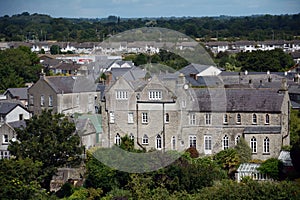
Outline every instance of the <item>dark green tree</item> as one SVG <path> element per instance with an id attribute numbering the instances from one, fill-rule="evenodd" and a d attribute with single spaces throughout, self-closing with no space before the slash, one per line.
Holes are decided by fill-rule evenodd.
<path id="1" fill-rule="evenodd" d="M 40 174 L 42 187 L 48 190 L 50 189 L 50 182 L 58 167 L 62 167 L 68 165 L 72 166 L 80 163 L 81 159 L 80 157 L 84 149 L 78 145 L 80 145 L 80 140 L 79 136 L 75 134 L 75 125 L 68 120 L 63 114 L 51 114 L 50 110 L 44 111 L 39 115 L 34 115 L 31 119 L 26 121 L 26 127 L 22 129 L 17 129 L 17 141 L 10 144 L 8 148 L 12 155 L 16 156 L 17 159 L 31 158 L 35 162 L 41 162 L 42 164 Z"/>
<path id="2" fill-rule="evenodd" d="M 275 158 L 270 158 L 263 162 L 261 165 L 258 169 L 261 173 L 266 174 L 270 177 L 275 180 L 279 180 L 280 176 L 280 174 L 282 171 L 283 163 L 279 160 Z"/>
<path id="3" fill-rule="evenodd" d="M 52 45 L 50 48 L 50 52 L 52 55 L 59 54 L 61 53 L 60 48 L 58 45 Z"/>
<path id="4" fill-rule="evenodd" d="M 252 158 L 252 151 L 248 144 L 247 143 L 244 138 L 240 138 L 240 139 L 235 147 L 236 150 L 238 154 L 240 163 L 245 163 L 249 162 Z"/>
<path id="5" fill-rule="evenodd" d="M 4 159 L 0 160 L 0 189 L 1 187 L 0 194 L 0 199 L 34 199 L 38 198 L 38 195 L 42 195 L 41 187 L 38 181 L 39 179 L 39 174 L 42 166 L 42 162 L 33 162 L 31 159 L 27 158 L 25 159 Z"/>

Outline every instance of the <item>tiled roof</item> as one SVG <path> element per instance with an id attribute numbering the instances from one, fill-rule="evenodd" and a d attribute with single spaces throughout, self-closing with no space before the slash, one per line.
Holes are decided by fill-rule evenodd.
<path id="1" fill-rule="evenodd" d="M 20 129 L 21 128 L 25 128 L 26 127 L 26 123 L 25 120 L 20 120 L 22 121 L 18 121 L 10 122 L 9 125 L 14 128 L 19 128 Z"/>
<path id="2" fill-rule="evenodd" d="M 206 88 L 198 88 L 196 89 L 190 89 L 191 95 L 194 100 L 192 104 L 192 109 L 194 110 L 210 112 L 213 111 L 217 111 L 224 112 L 222 111 L 233 112 L 280 112 L 284 96 L 284 95 L 277 92 L 277 90 L 267 89 L 251 89 L 239 88 L 235 89 L 213 88 L 208 89 Z"/>
<path id="3" fill-rule="evenodd" d="M 28 88 L 27 87 L 25 88 L 9 88 L 5 91 L 4 95 L 8 95 L 6 94 L 9 93 L 14 97 L 12 98 L 17 98 L 17 97 L 21 100 L 23 100 L 28 99 L 27 92 Z"/>
<path id="4" fill-rule="evenodd" d="M 82 76 L 47 76 L 42 78 L 53 88 L 56 93 L 67 93 L 86 92 L 91 92 L 96 91 L 96 85 L 93 80 L 87 79 L 86 77 Z"/>

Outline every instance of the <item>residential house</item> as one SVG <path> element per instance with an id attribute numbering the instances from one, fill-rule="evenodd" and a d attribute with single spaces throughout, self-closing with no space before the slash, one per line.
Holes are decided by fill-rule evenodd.
<path id="1" fill-rule="evenodd" d="M 28 106 L 29 110 L 35 114 L 39 114 L 44 109 L 50 109 L 57 113 L 71 114 L 78 113 L 96 113 L 96 107 L 98 107 L 98 103 L 100 94 L 96 90 L 96 85 L 93 80 L 87 78 L 83 76 L 41 76 L 39 80 L 32 86 L 28 90 L 29 105 Z"/>
<path id="2" fill-rule="evenodd" d="M 14 139 L 16 136 L 15 131 L 8 123 L 1 121 L 0 124 L 0 159 L 9 159 L 10 157 L 10 152 L 8 150 L 8 146 L 10 141 Z"/>
<path id="3" fill-rule="evenodd" d="M 28 105 L 28 97 L 27 92 L 28 88 L 26 87 L 24 88 L 9 88 L 5 91 L 3 95 L 5 95 L 7 100 L 17 100 L 21 102 L 23 106 L 27 107 Z"/>
<path id="4" fill-rule="evenodd" d="M 30 119 L 31 115 L 29 111 L 19 102 L 7 101 L 0 101 L 0 115 L 1 121 L 3 121 L 7 123 L 25 120 L 26 119 Z"/>

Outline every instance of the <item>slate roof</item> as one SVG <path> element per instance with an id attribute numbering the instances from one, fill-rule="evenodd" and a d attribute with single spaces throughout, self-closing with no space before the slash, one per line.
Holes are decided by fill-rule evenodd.
<path id="1" fill-rule="evenodd" d="M 13 98 L 17 98 L 18 96 L 18 99 L 23 100 L 27 100 L 28 98 L 27 93 L 28 95 L 27 91 L 28 89 L 27 87 L 25 88 L 9 88 L 5 91 L 4 95 L 8 95 L 6 94 L 9 93 L 11 94 Z"/>
<path id="2" fill-rule="evenodd" d="M 91 121 L 96 131 L 96 133 L 102 133 L 102 119 L 100 114 L 86 114 L 78 116 L 78 118 L 79 120 L 88 119 Z"/>
<path id="3" fill-rule="evenodd" d="M 291 157 L 290 156 L 290 152 L 288 151 L 281 151 L 279 156 L 278 159 L 282 161 L 284 166 L 289 166 L 289 167 L 293 166 Z"/>
<path id="4" fill-rule="evenodd" d="M 21 128 L 25 128 L 26 127 L 26 123 L 25 120 L 20 120 L 22 121 L 18 121 L 10 122 L 9 125 L 14 128 L 19 128 L 20 129 Z"/>
<path id="5" fill-rule="evenodd" d="M 212 111 L 221 112 L 281 112 L 281 107 L 283 102 L 284 96 L 283 94 L 278 94 L 277 90 L 267 89 L 252 89 L 238 88 L 234 89 L 230 88 L 229 89 L 219 88 L 198 88 L 196 89 L 190 89 L 190 93 L 193 100 L 191 108 L 195 111 L 210 112 Z"/>
<path id="6" fill-rule="evenodd" d="M 183 75 L 198 74 L 210 67 L 209 65 L 202 65 L 193 63 L 188 65 L 187 66 L 180 70 L 179 71 L 179 72 L 185 74 Z"/>
<path id="7" fill-rule="evenodd" d="M 281 131 L 281 127 L 279 126 L 254 126 L 252 127 L 247 127 L 244 129 L 244 133 L 250 133 L 254 134 L 256 133 L 261 134 L 276 133 L 280 133 Z"/>
<path id="8" fill-rule="evenodd" d="M 93 80 L 91 80 L 83 76 L 45 76 L 47 77 L 43 77 L 43 78 L 53 89 L 57 94 L 60 93 L 70 93 L 87 92 L 91 92 L 96 91 L 96 85 Z"/>
<path id="9" fill-rule="evenodd" d="M 23 107 L 20 103 L 14 102 L 0 102 L 0 113 L 1 115 L 5 115 L 7 114 L 15 108 L 15 107 L 19 106 Z"/>

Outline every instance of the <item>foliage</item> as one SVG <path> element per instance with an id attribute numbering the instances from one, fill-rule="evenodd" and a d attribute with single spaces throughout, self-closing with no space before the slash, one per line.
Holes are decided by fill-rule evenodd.
<path id="1" fill-rule="evenodd" d="M 281 49 L 274 49 L 276 50 L 264 51 L 260 50 L 249 52 L 241 52 L 237 54 L 236 59 L 238 63 L 237 62 L 237 67 L 241 67 L 241 70 L 246 71 L 244 70 L 253 71 L 257 71 L 261 72 L 266 71 L 284 71 L 290 68 L 295 64 L 291 56 L 292 55 L 287 54 Z"/>
<path id="2" fill-rule="evenodd" d="M 50 48 L 50 53 L 53 55 L 60 54 L 61 53 L 60 48 L 58 45 L 52 45 Z"/>
<path id="3" fill-rule="evenodd" d="M 49 190 L 50 186 L 50 182 L 58 167 L 62 167 L 66 165 L 70 165 L 79 164 L 81 160 L 80 156 L 83 150 L 80 146 L 80 140 L 79 136 L 74 134 L 75 130 L 75 125 L 68 120 L 63 114 L 51 114 L 51 110 L 48 111 L 43 111 L 40 116 L 36 115 L 31 118 L 32 119 L 26 121 L 26 127 L 22 129 L 17 129 L 17 141 L 10 144 L 8 148 L 12 155 L 16 156 L 17 159 L 24 158 L 29 158 L 36 162 L 41 162 L 42 164 L 40 174 L 42 188 Z"/>
<path id="4" fill-rule="evenodd" d="M 244 138 L 241 137 L 239 140 L 239 141 L 235 147 L 236 151 L 238 152 L 239 158 L 240 163 L 246 163 L 250 161 L 252 157 L 252 151 L 248 144 L 247 143 Z"/>
<path id="5" fill-rule="evenodd" d="M 75 189 L 73 194 L 67 198 L 65 199 L 68 200 L 91 200 L 100 199 L 102 192 L 102 190 L 100 189 L 89 188 L 85 188 L 81 187 L 82 188 Z"/>
<path id="6" fill-rule="evenodd" d="M 185 151 L 188 152 L 191 158 L 198 158 L 200 154 L 199 153 L 195 147 L 190 147 Z"/>
<path id="7" fill-rule="evenodd" d="M 28 41 L 37 40 L 41 41 L 48 40 L 85 42 L 83 41 L 102 41 L 111 35 L 135 28 L 139 28 L 149 24 L 164 28 L 172 29 L 186 34 L 189 36 L 206 40 L 217 37 L 220 40 L 228 39 L 231 40 L 239 39 L 246 40 L 265 40 L 278 39 L 291 40 L 295 36 L 300 35 L 299 24 L 300 18 L 300 14 L 286 15 L 266 15 L 256 16 L 234 17 L 225 16 L 215 17 L 205 17 L 159 18 L 155 19 L 155 21 L 147 19 L 126 19 L 115 16 L 109 16 L 103 19 L 86 19 L 82 18 L 78 19 L 56 18 L 41 14 L 30 14 L 24 11 L 24 13 L 11 16 L 6 16 L 0 17 L 0 40 L 5 41 Z"/>
<path id="8" fill-rule="evenodd" d="M 101 188 L 105 194 L 110 191 L 114 188 L 119 188 L 125 185 L 126 185 L 129 180 L 129 174 L 124 172 L 118 171 L 107 166 L 102 163 L 98 160 L 90 153 L 87 154 L 86 171 L 86 179 L 84 184 L 86 188 Z"/>
<path id="9" fill-rule="evenodd" d="M 293 110 L 292 108 L 290 115 L 290 138 L 291 144 L 292 146 L 298 142 L 300 142 L 300 111 L 298 110 Z"/>
<path id="10" fill-rule="evenodd" d="M 263 162 L 259 168 L 258 169 L 261 173 L 266 174 L 270 177 L 275 180 L 279 180 L 281 171 L 282 171 L 283 163 L 279 160 L 275 158 L 270 158 Z"/>
<path id="11" fill-rule="evenodd" d="M 24 159 L 9 159 L 11 160 L 5 159 L 0 159 L 0 180 L 1 178 L 0 185 L 1 188 L 0 193 L 0 199 L 32 199 L 40 192 L 41 188 L 38 182 L 38 175 L 41 169 L 42 163 L 40 162 L 33 162 L 31 159 L 28 158 Z"/>
<path id="12" fill-rule="evenodd" d="M 299 199 L 300 197 L 300 190 L 299 186 L 294 183 L 285 181 L 281 182 L 259 182 L 250 180 L 246 183 L 237 183 L 236 181 L 228 180 L 224 180 L 218 183 L 211 187 L 204 188 L 195 195 L 193 195 L 195 200 L 196 199 L 218 200 L 225 199 L 246 199 L 244 200 L 257 199 Z"/>
<path id="13" fill-rule="evenodd" d="M 38 80 L 40 72 L 42 67 L 39 63 L 39 59 L 37 55 L 31 52 L 30 48 L 22 46 L 15 49 L 0 50 L 0 91 L 4 91 L 8 88 L 17 87 L 24 87 L 26 82 L 34 82 Z"/>
<path id="14" fill-rule="evenodd" d="M 134 148 L 134 140 L 130 139 L 128 135 L 123 136 L 125 137 L 121 137 L 121 141 L 120 148 L 127 151 L 135 152 L 136 150 Z"/>
<path id="15" fill-rule="evenodd" d="M 227 171 L 229 176 L 233 178 L 234 178 L 234 173 L 236 172 L 237 168 L 240 163 L 240 158 L 238 153 L 236 149 L 234 149 L 230 148 L 230 149 L 223 150 L 218 153 L 214 156 L 214 160 L 225 170 Z"/>

